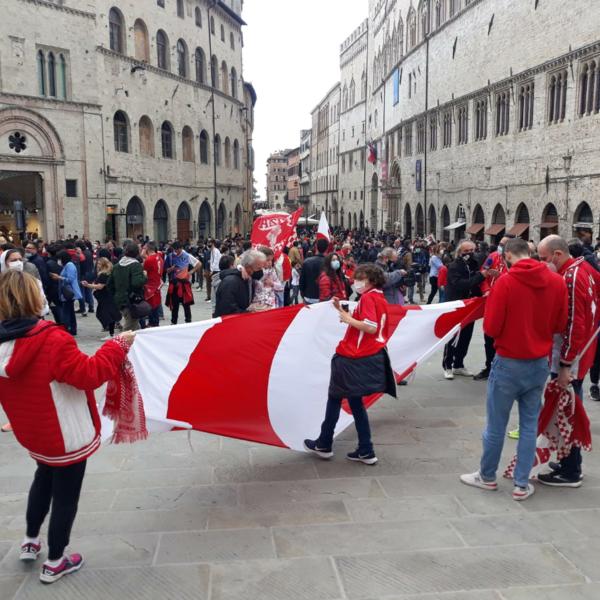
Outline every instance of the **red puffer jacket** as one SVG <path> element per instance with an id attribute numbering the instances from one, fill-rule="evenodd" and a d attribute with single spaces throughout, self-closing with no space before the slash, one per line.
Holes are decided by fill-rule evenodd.
<path id="1" fill-rule="evenodd" d="M 78 349 L 73 337 L 62 328 L 52 323 L 41 321 L 21 337 L 8 341 L 0 341 L 0 401 L 10 421 L 17 439 L 29 452 L 33 459 L 49 466 L 67 466 L 85 460 L 97 450 L 100 444 L 100 420 L 93 391 L 115 376 L 125 357 L 124 352 L 116 342 L 108 341 L 91 358 Z"/>
<path id="2" fill-rule="evenodd" d="M 318 281 L 319 287 L 319 299 L 321 302 L 330 300 L 334 297 L 341 299 L 346 299 L 346 294 L 345 283 L 342 277 L 331 278 L 324 273 L 321 273 Z"/>

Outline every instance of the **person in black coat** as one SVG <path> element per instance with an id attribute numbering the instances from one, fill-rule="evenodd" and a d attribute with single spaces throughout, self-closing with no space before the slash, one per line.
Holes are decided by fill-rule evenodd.
<path id="1" fill-rule="evenodd" d="M 498 275 L 498 271 L 491 269 L 480 271 L 478 263 L 474 256 L 475 244 L 470 241 L 463 241 L 457 247 L 455 260 L 448 265 L 448 281 L 446 287 L 446 301 L 462 300 L 483 295 L 480 286 L 487 277 L 494 277 Z M 455 375 L 469 377 L 473 375 L 464 366 L 464 359 L 467 354 L 473 331 L 474 324 L 472 323 L 462 328 L 458 336 L 458 340 L 454 339 L 447 343 L 444 350 L 443 363 L 444 375 L 446 379 L 453 379 Z"/>
<path id="2" fill-rule="evenodd" d="M 263 269 L 266 263 L 266 256 L 261 252 L 254 250 L 248 250 L 242 254 L 239 267 L 220 272 L 220 282 L 217 289 L 215 310 L 213 314 L 214 318 L 235 314 L 246 313 L 253 297 L 253 280 L 260 280 L 263 276 Z"/>
<path id="3" fill-rule="evenodd" d="M 305 304 L 313 304 L 319 302 L 319 278 L 323 269 L 325 254 L 329 246 L 329 241 L 322 238 L 317 240 L 316 245 L 318 254 L 305 260 L 301 271 L 299 284 L 301 293 Z"/>

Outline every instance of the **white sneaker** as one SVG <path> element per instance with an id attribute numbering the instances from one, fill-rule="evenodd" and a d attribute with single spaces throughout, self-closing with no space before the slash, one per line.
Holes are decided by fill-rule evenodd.
<path id="1" fill-rule="evenodd" d="M 462 367 L 464 368 L 455 368 L 453 371 L 454 375 L 457 376 L 469 377 L 473 377 L 473 373 L 468 370 L 469 369 Z"/>
<path id="2" fill-rule="evenodd" d="M 454 374 L 452 369 L 447 369 L 445 370 L 444 371 L 444 375 L 445 379 L 449 380 L 453 380 L 454 378 Z"/>
<path id="3" fill-rule="evenodd" d="M 497 490 L 497 481 L 488 482 L 484 481 L 481 477 L 479 471 L 474 473 L 461 475 L 460 478 L 461 482 L 467 485 L 478 488 L 493 491 Z"/>
<path id="4" fill-rule="evenodd" d="M 518 486 L 515 486 L 512 494 L 513 500 L 517 501 L 521 501 L 525 500 L 534 494 L 535 490 L 534 486 L 529 482 L 526 488 L 522 488 Z"/>

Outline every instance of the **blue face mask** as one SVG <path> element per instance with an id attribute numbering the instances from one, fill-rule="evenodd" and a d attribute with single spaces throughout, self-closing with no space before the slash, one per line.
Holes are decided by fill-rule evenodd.
<path id="1" fill-rule="evenodd" d="M 341 265 L 339 260 L 334 260 L 331 262 L 331 266 L 333 270 L 339 270 Z"/>

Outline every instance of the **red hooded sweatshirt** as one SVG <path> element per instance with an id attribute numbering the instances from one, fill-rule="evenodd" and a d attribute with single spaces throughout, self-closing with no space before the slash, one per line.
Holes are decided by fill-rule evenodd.
<path id="1" fill-rule="evenodd" d="M 497 280 L 491 291 L 486 303 L 484 319 L 484 333 L 494 339 L 496 351 L 502 357 L 515 359 L 530 360 L 550 356 L 554 334 L 563 332 L 567 322 L 568 308 L 567 289 L 563 277 L 550 271 L 546 265 L 532 259 L 522 259 L 514 264 L 510 270 Z"/>

